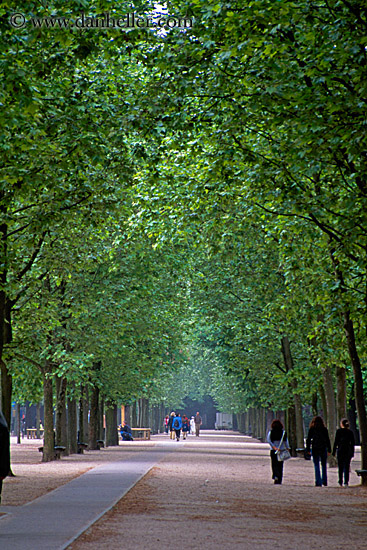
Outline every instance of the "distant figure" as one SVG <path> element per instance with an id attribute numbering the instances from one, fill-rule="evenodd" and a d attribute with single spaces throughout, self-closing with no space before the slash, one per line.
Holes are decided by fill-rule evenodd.
<path id="1" fill-rule="evenodd" d="M 327 459 L 328 453 L 331 453 L 331 446 L 328 431 L 321 416 L 315 416 L 311 421 L 306 443 L 306 452 L 310 452 L 311 448 L 315 472 L 315 485 L 320 487 L 323 486 L 327 486 Z M 320 462 L 321 461 L 322 473 L 320 476 Z"/>
<path id="2" fill-rule="evenodd" d="M 340 421 L 340 427 L 336 432 L 332 455 L 337 454 L 338 468 L 339 480 L 338 482 L 341 487 L 343 484 L 343 476 L 344 478 L 344 485 L 348 486 L 349 482 L 350 462 L 354 455 L 354 451 L 355 441 L 353 432 L 348 428 L 350 427 L 348 419 L 344 418 Z"/>
<path id="3" fill-rule="evenodd" d="M 10 442 L 9 431 L 4 415 L 0 410 L 0 505 L 1 503 L 1 495 L 2 491 L 3 481 L 8 475 L 10 470 Z"/>
<path id="4" fill-rule="evenodd" d="M 182 420 L 180 414 L 178 414 L 174 419 L 172 424 L 175 434 L 177 442 L 178 441 L 180 440 L 180 437 L 182 425 Z"/>
<path id="5" fill-rule="evenodd" d="M 169 415 L 166 415 L 164 421 L 164 429 L 166 434 L 168 434 L 169 428 L 168 424 L 169 422 Z"/>
<path id="6" fill-rule="evenodd" d="M 123 441 L 133 441 L 132 432 L 131 427 L 126 423 L 128 422 L 124 421 L 123 425 L 121 428 L 121 429 L 120 433 Z"/>
<path id="7" fill-rule="evenodd" d="M 290 449 L 286 433 L 283 426 L 282 422 L 278 419 L 274 419 L 271 425 L 271 429 L 268 433 L 266 441 L 269 443 L 271 449 L 270 454 L 271 459 L 272 475 L 272 479 L 274 480 L 274 484 L 282 484 L 283 474 L 283 461 L 279 461 L 277 455 L 277 451 L 286 449 Z"/>
<path id="8" fill-rule="evenodd" d="M 185 440 L 187 436 L 187 432 L 188 434 L 190 430 L 190 421 L 186 415 L 183 415 L 182 420 L 182 431 L 183 439 Z"/>
<path id="9" fill-rule="evenodd" d="M 170 435 L 170 439 L 174 440 L 175 438 L 175 434 L 173 426 L 172 426 L 174 418 L 176 417 L 175 412 L 171 412 L 168 423 L 169 431 Z"/>
<path id="10" fill-rule="evenodd" d="M 195 432 L 195 418 L 193 415 L 190 420 L 190 433 L 194 434 Z"/>
<path id="11" fill-rule="evenodd" d="M 202 424 L 202 419 L 199 413 L 198 411 L 194 419 L 195 427 L 195 433 L 198 438 L 200 432 L 200 428 Z"/>

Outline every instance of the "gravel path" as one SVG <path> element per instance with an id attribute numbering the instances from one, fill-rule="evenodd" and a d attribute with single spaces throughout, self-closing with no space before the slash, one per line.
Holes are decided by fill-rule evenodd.
<path id="1" fill-rule="evenodd" d="M 156 444 L 176 446 L 177 452 L 171 453 L 154 468 L 110 511 L 70 546 L 68 550 L 137 550 L 185 550 L 190 549 L 223 550 L 252 549 L 261 550 L 279 548 L 284 550 L 307 549 L 326 549 L 343 550 L 348 547 L 358 550 L 366 549 L 367 503 L 367 491 L 361 487 L 354 471 L 359 465 L 358 454 L 352 464 L 351 487 L 338 488 L 336 468 L 329 469 L 329 487 L 314 488 L 313 464 L 302 459 L 292 459 L 286 462 L 283 486 L 274 486 L 271 479 L 269 451 L 267 445 L 247 437 L 227 432 L 203 432 L 200 438 L 190 437 L 187 442 L 170 442 L 166 436 L 155 436 Z"/>

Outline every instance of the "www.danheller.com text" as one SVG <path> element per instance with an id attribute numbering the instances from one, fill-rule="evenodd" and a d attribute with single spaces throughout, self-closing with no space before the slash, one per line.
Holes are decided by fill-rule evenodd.
<path id="1" fill-rule="evenodd" d="M 23 28 L 30 24 L 34 28 L 97 29 L 114 29 L 155 28 L 193 28 L 193 18 L 187 17 L 154 14 L 153 16 L 141 15 L 134 12 L 130 12 L 121 16 L 113 16 L 108 13 L 104 13 L 97 16 L 91 16 L 81 13 L 78 17 L 70 18 L 53 16 L 47 17 L 28 17 L 21 13 L 14 13 L 10 18 L 10 23 L 13 28 Z"/>

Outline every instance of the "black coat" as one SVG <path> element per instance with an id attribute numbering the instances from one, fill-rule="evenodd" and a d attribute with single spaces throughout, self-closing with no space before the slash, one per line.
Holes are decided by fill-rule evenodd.
<path id="1" fill-rule="evenodd" d="M 2 479 L 6 477 L 9 473 L 10 469 L 10 440 L 8 427 L 4 417 L 0 411 L 0 478 Z"/>
<path id="2" fill-rule="evenodd" d="M 318 454 L 323 452 L 326 450 L 331 454 L 331 445 L 329 436 L 328 431 L 326 427 L 321 427 L 319 428 L 313 427 L 309 429 L 309 430 L 306 442 L 307 452 L 312 447 L 313 454 Z"/>
<path id="3" fill-rule="evenodd" d="M 337 452 L 338 457 L 345 458 L 352 458 L 354 455 L 354 449 L 355 441 L 353 432 L 348 428 L 339 428 L 336 432 L 333 450 L 333 456 Z"/>

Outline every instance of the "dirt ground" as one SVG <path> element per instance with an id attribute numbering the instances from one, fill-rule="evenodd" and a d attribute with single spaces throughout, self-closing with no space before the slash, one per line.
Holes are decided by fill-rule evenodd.
<path id="1" fill-rule="evenodd" d="M 15 504 L 13 492 L 23 495 L 23 500 L 32 498 L 63 483 L 106 460 L 113 460 L 135 454 L 151 445 L 171 445 L 175 452 L 169 453 L 119 502 L 70 546 L 68 550 L 137 550 L 185 550 L 189 549 L 226 550 L 249 549 L 264 550 L 279 548 L 284 550 L 325 549 L 343 550 L 348 547 L 358 550 L 366 549 L 367 505 L 367 490 L 361 487 L 354 470 L 360 466 L 358 452 L 353 462 L 350 486 L 341 488 L 337 484 L 337 469 L 329 468 L 329 487 L 314 487 L 313 464 L 299 458 L 286 461 L 282 486 L 272 484 L 268 446 L 250 438 L 227 432 L 204 432 L 199 438 L 191 437 L 186 443 L 169 441 L 167 436 L 154 436 L 151 442 L 133 442 L 115 449 L 104 449 L 68 458 L 49 464 L 33 464 L 32 444 L 27 445 L 28 464 L 13 463 L 17 477 L 6 481 L 4 492 L 4 504 Z M 19 450 L 18 460 L 23 452 Z"/>

